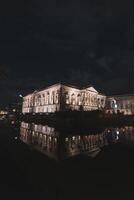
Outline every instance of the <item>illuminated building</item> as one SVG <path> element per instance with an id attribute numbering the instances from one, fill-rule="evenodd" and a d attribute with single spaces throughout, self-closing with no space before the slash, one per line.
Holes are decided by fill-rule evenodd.
<path id="1" fill-rule="evenodd" d="M 78 87 L 64 85 L 59 83 L 46 88 L 39 91 L 36 91 L 24 97 L 23 98 L 22 112 L 25 113 L 52 113 L 60 111 L 73 110 L 82 110 L 87 111 L 100 109 L 104 109 L 105 105 L 106 96 L 99 93 L 91 86 L 84 88 L 76 88 Z"/>
<path id="2" fill-rule="evenodd" d="M 9 113 L 5 110 L 0 110 L 0 115 L 7 115 Z"/>
<path id="3" fill-rule="evenodd" d="M 130 115 L 134 114 L 134 94 L 129 94 L 131 95 L 118 95 L 107 97 L 106 106 L 106 113 L 123 113 L 125 115 Z"/>

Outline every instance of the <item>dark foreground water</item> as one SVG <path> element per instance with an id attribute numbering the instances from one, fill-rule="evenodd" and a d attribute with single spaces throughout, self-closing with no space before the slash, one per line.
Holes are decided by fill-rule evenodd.
<path id="1" fill-rule="evenodd" d="M 119 199 L 134 199 L 134 127 L 110 128 L 106 128 L 105 130 L 101 131 L 96 130 L 88 132 L 75 132 L 59 132 L 52 127 L 26 123 L 22 122 L 20 127 L 15 124 L 11 126 L 6 124 L 0 124 L 0 196 L 1 199 L 22 199 L 63 200 L 74 199 L 78 200 Z"/>

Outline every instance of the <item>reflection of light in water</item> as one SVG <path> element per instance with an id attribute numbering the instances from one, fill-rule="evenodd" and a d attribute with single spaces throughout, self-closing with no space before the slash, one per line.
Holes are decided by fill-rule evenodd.
<path id="1" fill-rule="evenodd" d="M 93 158 L 94 158 L 100 153 L 101 149 L 99 148 L 95 148 L 97 149 L 94 149 L 91 151 L 87 153 L 87 155 Z"/>
<path id="2" fill-rule="evenodd" d="M 119 140 L 119 136 L 117 134 L 116 139 L 117 140 Z"/>
<path id="3" fill-rule="evenodd" d="M 74 137 L 73 135 L 72 140 L 75 140 L 75 136 Z"/>
<path id="4" fill-rule="evenodd" d="M 119 131 L 118 130 L 116 131 L 117 135 L 119 135 Z"/>

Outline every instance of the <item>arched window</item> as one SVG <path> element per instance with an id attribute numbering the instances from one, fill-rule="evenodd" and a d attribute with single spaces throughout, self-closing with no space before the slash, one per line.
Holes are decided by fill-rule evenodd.
<path id="1" fill-rule="evenodd" d="M 51 104 L 54 104 L 54 91 L 52 91 L 51 96 Z"/>
<path id="2" fill-rule="evenodd" d="M 40 105 L 43 106 L 43 95 L 41 93 L 40 98 Z"/>
<path id="3" fill-rule="evenodd" d="M 55 95 L 55 103 L 58 104 L 59 102 L 59 91 L 57 91 Z"/>
<path id="4" fill-rule="evenodd" d="M 27 107 L 29 107 L 29 99 L 27 99 Z"/>
<path id="5" fill-rule="evenodd" d="M 84 105 L 85 99 L 85 94 L 86 93 L 82 92 L 81 97 L 81 104 Z"/>
<path id="6" fill-rule="evenodd" d="M 92 94 L 91 99 L 91 104 L 95 103 L 94 102 L 94 96 Z"/>
<path id="7" fill-rule="evenodd" d="M 91 94 L 89 92 L 88 97 L 88 102 L 90 106 L 91 100 Z"/>
<path id="8" fill-rule="evenodd" d="M 67 104 L 71 103 L 69 101 L 69 96 L 68 92 L 65 94 L 65 98 L 66 104 Z"/>
<path id="9" fill-rule="evenodd" d="M 45 105 L 45 94 L 42 94 L 42 105 Z"/>
<path id="10" fill-rule="evenodd" d="M 88 94 L 89 93 L 85 92 L 85 105 L 88 105 Z"/>
<path id="11" fill-rule="evenodd" d="M 77 104 L 80 105 L 81 105 L 81 95 L 79 93 L 77 96 Z"/>
<path id="12" fill-rule="evenodd" d="M 102 97 L 101 102 L 101 107 L 104 107 L 104 99 Z"/>
<path id="13" fill-rule="evenodd" d="M 100 106 L 100 98 L 97 98 L 97 104 L 100 109 L 101 104 Z"/>
<path id="14" fill-rule="evenodd" d="M 38 105 L 41 106 L 41 95 L 38 95 Z"/>
<path id="15" fill-rule="evenodd" d="M 75 97 L 74 92 L 71 96 L 71 104 L 74 105 L 75 105 L 76 101 L 75 103 Z"/>
<path id="16" fill-rule="evenodd" d="M 32 108 L 33 104 L 33 97 L 31 97 L 30 101 L 30 105 Z"/>
<path id="17" fill-rule="evenodd" d="M 49 100 L 50 96 L 49 92 L 47 92 L 46 104 L 49 104 Z"/>

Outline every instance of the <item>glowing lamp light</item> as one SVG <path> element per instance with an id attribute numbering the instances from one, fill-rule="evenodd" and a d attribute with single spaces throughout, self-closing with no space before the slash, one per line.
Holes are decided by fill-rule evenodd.
<path id="1" fill-rule="evenodd" d="M 117 105 L 117 104 L 115 104 L 115 108 L 119 107 Z"/>

